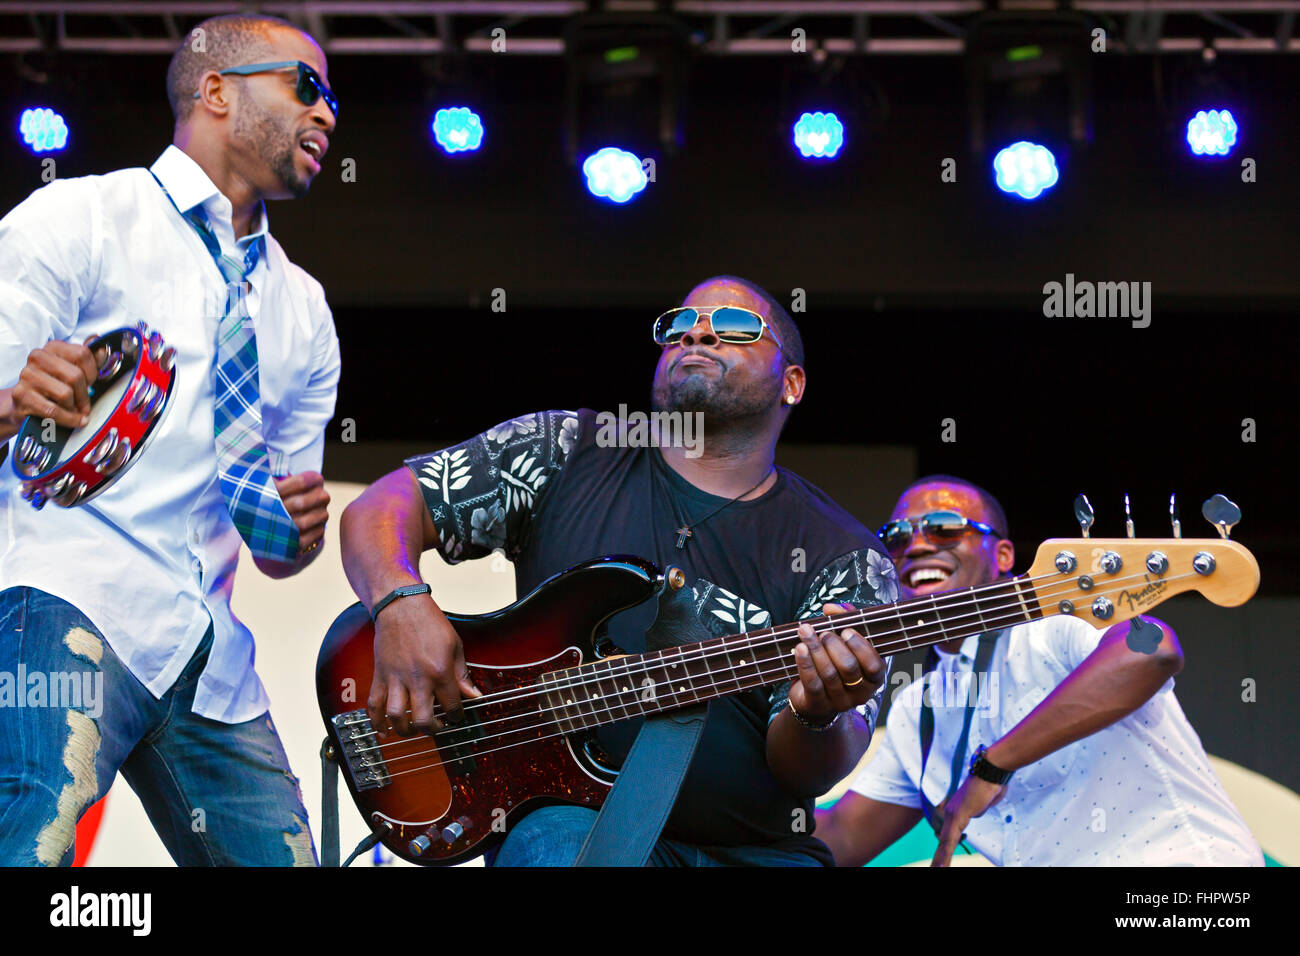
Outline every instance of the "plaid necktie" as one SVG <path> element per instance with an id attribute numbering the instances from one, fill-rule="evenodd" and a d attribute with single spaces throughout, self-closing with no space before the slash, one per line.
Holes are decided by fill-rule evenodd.
<path id="1" fill-rule="evenodd" d="M 298 554 L 298 531 L 277 491 L 270 471 L 269 455 L 261 429 L 258 362 L 254 330 L 248 316 L 244 291 L 245 280 L 258 263 L 264 239 L 251 243 L 242 263 L 224 254 L 201 206 L 196 206 L 183 216 L 199 235 L 227 283 L 227 301 L 218 329 L 214 381 L 215 399 L 215 433 L 219 481 L 232 521 L 255 557 L 294 561 Z"/>

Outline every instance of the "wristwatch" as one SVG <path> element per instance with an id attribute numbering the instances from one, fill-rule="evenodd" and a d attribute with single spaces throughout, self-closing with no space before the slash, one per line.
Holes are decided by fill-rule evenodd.
<path id="1" fill-rule="evenodd" d="M 402 597 L 431 593 L 431 587 L 426 583 L 398 587 L 377 601 L 370 613 L 372 621 L 376 620 L 378 613 L 395 600 Z"/>
<path id="2" fill-rule="evenodd" d="M 1000 785 L 1006 784 L 1012 777 L 1013 771 L 1004 770 L 991 763 L 986 756 L 986 746 L 980 745 L 970 758 L 969 771 L 972 776 Z"/>

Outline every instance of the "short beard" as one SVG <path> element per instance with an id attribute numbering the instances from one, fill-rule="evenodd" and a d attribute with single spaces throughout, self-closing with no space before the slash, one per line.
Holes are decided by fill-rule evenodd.
<path id="1" fill-rule="evenodd" d="M 729 388 L 724 378 L 715 381 L 698 374 L 688 376 L 680 383 L 656 382 L 652 390 L 652 411 L 692 413 L 701 412 L 711 454 L 747 450 L 753 436 L 763 431 L 772 412 L 779 402 L 782 386 L 780 378 L 751 383 L 746 389 Z"/>
<path id="2" fill-rule="evenodd" d="M 277 124 L 271 114 L 261 109 L 250 96 L 244 95 L 240 102 L 240 110 L 234 125 L 234 135 L 250 143 L 258 156 L 270 169 L 283 186 L 296 198 L 304 198 L 310 189 L 310 180 L 300 175 L 295 165 L 297 142 Z M 284 147 L 278 149 L 275 143 L 286 140 Z"/>

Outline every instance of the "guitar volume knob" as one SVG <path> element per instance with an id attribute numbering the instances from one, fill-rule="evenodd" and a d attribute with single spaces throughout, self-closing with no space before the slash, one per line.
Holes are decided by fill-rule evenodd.
<path id="1" fill-rule="evenodd" d="M 441 839 L 449 845 L 454 843 L 464 835 L 464 827 L 458 822 L 453 822 L 443 829 L 441 835 Z"/>
<path id="2" fill-rule="evenodd" d="M 432 847 L 432 840 L 428 831 L 411 840 L 407 846 L 412 855 L 419 857 L 425 854 Z"/>

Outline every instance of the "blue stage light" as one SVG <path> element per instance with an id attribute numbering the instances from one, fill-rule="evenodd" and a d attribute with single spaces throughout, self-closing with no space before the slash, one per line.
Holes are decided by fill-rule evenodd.
<path id="1" fill-rule="evenodd" d="M 614 147 L 604 147 L 588 157 L 582 167 L 588 189 L 594 196 L 606 198 L 616 203 L 625 203 L 646 187 L 648 180 L 640 159 L 630 152 Z"/>
<path id="2" fill-rule="evenodd" d="M 1229 153 L 1237 141 L 1238 126 L 1230 111 L 1222 110 L 1198 111 L 1187 123 L 1187 140 L 1193 153 L 1199 155 L 1223 156 Z"/>
<path id="3" fill-rule="evenodd" d="M 1044 190 L 1053 186 L 1060 179 L 1054 155 L 1046 147 L 1026 141 L 1019 141 L 999 151 L 993 162 L 997 187 L 1005 192 L 1015 194 L 1027 200 L 1036 199 Z"/>
<path id="4" fill-rule="evenodd" d="M 476 150 L 481 146 L 484 130 L 480 116 L 468 107 L 440 108 L 436 113 L 430 128 L 436 141 L 447 153 Z"/>
<path id="5" fill-rule="evenodd" d="M 34 153 L 62 150 L 67 145 L 68 129 L 62 116 L 49 108 L 25 109 L 20 117 L 19 130 L 24 141 Z"/>
<path id="6" fill-rule="evenodd" d="M 844 142 L 844 126 L 834 112 L 819 112 L 814 113 L 804 112 L 793 126 L 794 145 L 805 158 L 831 159 L 835 157 Z"/>

